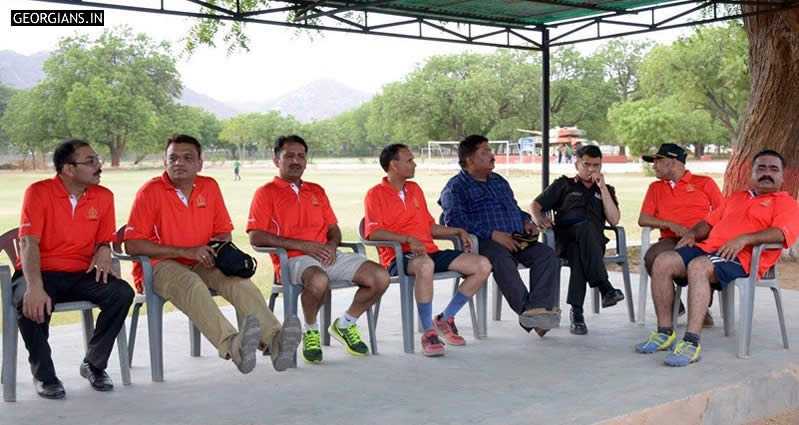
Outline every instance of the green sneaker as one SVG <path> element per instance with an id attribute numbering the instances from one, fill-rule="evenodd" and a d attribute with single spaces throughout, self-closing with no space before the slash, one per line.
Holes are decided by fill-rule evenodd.
<path id="1" fill-rule="evenodd" d="M 648 339 L 640 343 L 635 346 L 635 351 L 645 354 L 650 354 L 658 351 L 671 349 L 676 339 L 676 333 L 672 331 L 670 335 L 663 333 L 655 332 L 651 333 Z"/>
<path id="2" fill-rule="evenodd" d="M 308 329 L 302 336 L 303 343 L 302 356 L 304 362 L 310 364 L 318 364 L 322 362 L 323 358 L 321 347 L 321 340 L 319 330 Z"/>
<path id="3" fill-rule="evenodd" d="M 673 351 L 666 356 L 664 360 L 667 365 L 677 367 L 685 366 L 701 360 L 700 351 L 701 353 L 701 344 L 697 346 L 683 340 L 682 340 L 674 346 Z"/>
<path id="4" fill-rule="evenodd" d="M 338 328 L 339 319 L 338 318 L 330 325 L 329 330 L 330 334 L 343 344 L 348 353 L 355 356 L 365 356 L 369 354 L 369 350 L 365 343 L 362 341 L 358 330 L 356 324 L 354 324 L 347 328 Z"/>

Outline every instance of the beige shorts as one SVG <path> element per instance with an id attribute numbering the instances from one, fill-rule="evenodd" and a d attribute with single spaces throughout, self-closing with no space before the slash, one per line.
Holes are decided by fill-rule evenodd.
<path id="1" fill-rule="evenodd" d="M 341 280 L 346 281 L 352 281 L 355 274 L 362 264 L 369 260 L 366 257 L 358 254 L 350 253 L 336 252 L 336 261 L 327 268 L 316 259 L 308 255 L 305 255 L 289 258 L 287 264 L 290 282 L 298 282 L 303 273 L 308 267 L 315 266 L 323 269 L 331 281 Z"/>

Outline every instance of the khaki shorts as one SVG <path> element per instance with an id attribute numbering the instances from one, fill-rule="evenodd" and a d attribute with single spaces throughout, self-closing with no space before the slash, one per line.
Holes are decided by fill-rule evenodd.
<path id="1" fill-rule="evenodd" d="M 369 260 L 366 257 L 358 254 L 350 253 L 336 252 L 336 260 L 331 266 L 327 267 L 323 265 L 316 259 L 308 255 L 305 255 L 289 258 L 287 264 L 290 282 L 299 282 L 303 273 L 308 267 L 315 266 L 320 268 L 325 271 L 331 281 L 343 280 L 344 281 L 352 281 L 355 274 L 362 264 Z"/>

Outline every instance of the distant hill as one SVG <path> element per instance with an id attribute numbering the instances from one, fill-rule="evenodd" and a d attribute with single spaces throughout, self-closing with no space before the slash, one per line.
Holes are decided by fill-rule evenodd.
<path id="1" fill-rule="evenodd" d="M 42 69 L 42 65 L 46 58 L 49 56 L 50 52 L 40 52 L 30 56 L 22 55 L 10 50 L 2 50 L 0 53 L 0 82 L 15 89 L 27 89 L 34 86 L 45 77 Z"/>
<path id="2" fill-rule="evenodd" d="M 323 79 L 318 80 L 291 92 L 264 102 L 226 102 L 218 100 L 185 86 L 179 102 L 186 105 L 201 107 L 222 119 L 228 118 L 241 113 L 252 112 L 266 113 L 271 110 L 277 110 L 286 115 L 292 115 L 301 122 L 307 122 L 326 119 L 355 108 L 370 99 L 372 95 L 352 88 L 335 81 Z M 32 87 L 44 78 L 41 66 L 51 52 L 42 52 L 28 56 L 4 49 L 0 54 L 0 82 L 13 88 L 24 89 Z"/>
<path id="3" fill-rule="evenodd" d="M 327 119 L 357 107 L 370 99 L 374 95 L 357 90 L 332 80 L 322 79 L 263 103 L 238 103 L 234 105 L 241 110 L 260 112 L 267 112 L 271 110 L 278 110 L 284 115 L 291 115 L 301 122 L 308 122 Z"/>

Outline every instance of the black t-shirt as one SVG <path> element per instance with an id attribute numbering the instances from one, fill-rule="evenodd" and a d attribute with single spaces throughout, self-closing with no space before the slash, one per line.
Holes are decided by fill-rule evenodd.
<path id="1" fill-rule="evenodd" d="M 564 230 L 570 226 L 587 220 L 602 234 L 605 226 L 606 220 L 599 187 L 595 184 L 587 188 L 578 177 L 561 176 L 545 189 L 535 200 L 546 211 L 554 211 L 556 237 L 559 241 L 567 242 Z M 614 204 L 618 206 L 615 190 L 611 185 L 606 185 Z"/>

